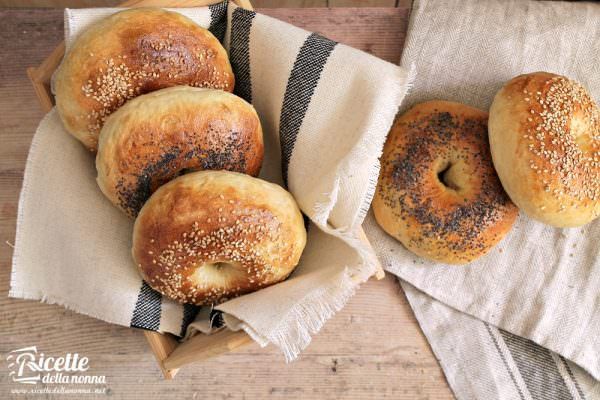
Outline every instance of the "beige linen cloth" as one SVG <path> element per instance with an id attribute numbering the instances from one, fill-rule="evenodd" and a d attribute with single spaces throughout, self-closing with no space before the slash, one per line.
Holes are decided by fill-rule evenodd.
<path id="1" fill-rule="evenodd" d="M 261 177 L 288 186 L 308 218 L 308 243 L 298 267 L 287 281 L 219 305 L 226 324 L 235 329 L 243 329 L 262 345 L 273 342 L 289 360 L 295 358 L 320 328 L 375 271 L 376 259 L 372 250 L 356 238 L 356 229 L 362 223 L 372 196 L 379 168 L 378 155 L 405 92 L 409 78 L 406 70 L 364 53 L 268 17 L 222 3 L 211 7 L 179 11 L 206 27 L 222 40 L 229 52 L 236 79 L 236 93 L 254 104 L 263 124 L 266 152 Z M 139 327 L 182 335 L 199 310 L 164 299 L 141 281 L 130 255 L 132 223 L 102 196 L 95 182 L 94 157 L 64 130 L 55 109 L 43 119 L 33 139 L 26 167 L 19 207 L 10 296 L 60 304 L 72 310 L 116 324 Z M 112 9 L 66 10 L 66 41 L 68 46 L 79 32 L 95 20 L 116 11 Z M 198 329 L 207 329 L 207 321 L 200 318 L 193 324 Z M 203 309 L 198 315 L 205 317 L 210 313 Z"/>
<path id="2" fill-rule="evenodd" d="M 398 276 L 457 397 L 463 399 L 584 398 L 586 393 L 577 391 L 577 382 L 568 371 L 587 376 L 586 390 L 589 398 L 600 372 L 600 220 L 579 228 L 557 229 L 532 220 L 521 213 L 513 229 L 503 241 L 487 255 L 466 266 L 458 267 L 426 261 L 415 256 L 381 230 L 370 213 L 365 224 L 367 232 L 386 270 Z M 495 94 L 506 81 L 519 74 L 542 70 L 566 75 L 578 80 L 588 88 L 595 99 L 600 99 L 600 4 L 514 1 L 439 1 L 417 0 L 414 4 L 401 66 L 414 65 L 418 72 L 414 85 L 402 106 L 402 111 L 419 102 L 434 99 L 452 100 L 487 110 Z"/>

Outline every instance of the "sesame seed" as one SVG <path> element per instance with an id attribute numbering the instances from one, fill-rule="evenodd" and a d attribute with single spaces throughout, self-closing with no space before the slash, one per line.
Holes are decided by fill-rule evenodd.
<path id="1" fill-rule="evenodd" d="M 585 88 L 578 83 L 567 78 L 557 76 L 545 82 L 545 90 L 536 92 L 539 100 L 533 106 L 538 108 L 540 118 L 535 129 L 537 133 L 535 137 L 537 141 L 527 145 L 533 156 L 531 160 L 538 174 L 542 171 L 553 178 L 555 189 L 551 190 L 549 184 L 545 182 L 544 190 L 551 193 L 559 202 L 559 211 L 565 211 L 567 203 L 573 207 L 577 206 L 573 199 L 581 201 L 588 199 L 596 202 L 600 197 L 600 163 L 598 159 L 598 149 L 600 145 L 600 120 L 598 108 Z M 571 120 L 576 114 L 585 116 L 589 124 L 587 135 L 589 135 L 592 151 L 584 151 L 577 143 L 571 129 Z M 536 112 L 532 108 L 530 113 Z"/>

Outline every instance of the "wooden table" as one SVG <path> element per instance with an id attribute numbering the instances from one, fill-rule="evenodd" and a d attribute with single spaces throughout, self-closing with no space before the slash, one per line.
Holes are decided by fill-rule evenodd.
<path id="1" fill-rule="evenodd" d="M 106 375 L 107 394 L 117 398 L 165 399 L 169 398 L 218 399 L 266 398 L 299 399 L 383 398 L 406 399 L 452 399 L 452 394 L 397 282 L 390 276 L 381 281 L 371 281 L 363 285 L 347 306 L 330 321 L 296 362 L 286 365 L 281 354 L 272 346 L 262 349 L 253 344 L 242 350 L 184 368 L 174 381 L 164 381 L 140 331 L 112 325 L 71 312 L 58 306 L 7 298 L 18 200 L 29 144 L 42 113 L 25 73 L 26 67 L 38 65 L 63 37 L 62 10 L 0 10 L 0 156 L 0 300 L 0 353 L 5 369 L 7 352 L 19 348 L 34 345 L 50 356 L 77 352 L 89 358 L 93 374 Z M 391 62 L 399 61 L 407 25 L 409 8 L 400 6 L 394 9 L 268 9 L 263 12 L 372 53 Z M 21 386 L 10 381 L 6 368 L 0 375 L 0 398 L 28 398 L 9 392 Z M 69 395 L 44 395 L 43 398 L 63 398 Z"/>

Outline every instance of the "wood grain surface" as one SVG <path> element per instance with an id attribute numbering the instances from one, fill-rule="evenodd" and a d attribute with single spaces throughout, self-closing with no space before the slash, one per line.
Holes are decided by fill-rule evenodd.
<path id="1" fill-rule="evenodd" d="M 404 7 L 410 5 L 411 0 L 253 0 L 252 2 L 255 8 L 295 8 L 318 7 Z M 91 7 L 114 6 L 120 4 L 123 0 L 0 0 L 0 7 L 44 7 L 57 8 L 68 7 L 72 8 L 81 7 Z"/>
<path id="2" fill-rule="evenodd" d="M 7 298 L 18 200 L 28 148 L 37 124 L 43 115 L 25 72 L 26 67 L 38 65 L 62 39 L 62 10 L 0 10 L 0 165 L 0 358 L 0 399 L 77 398 L 93 398 L 95 395 L 23 395 L 10 392 L 23 387 L 10 380 L 5 359 L 10 350 L 33 345 L 50 356 L 77 352 L 90 358 L 90 373 L 106 376 L 105 395 L 121 399 L 166 399 L 171 398 L 214 399 L 362 399 L 383 398 L 406 399 L 449 399 L 453 398 L 437 362 L 432 354 L 396 281 L 389 276 L 381 281 L 372 280 L 362 286 L 345 308 L 330 321 L 296 362 L 286 365 L 282 355 L 272 346 L 262 349 L 255 344 L 208 361 L 186 366 L 173 381 L 164 381 L 141 331 L 112 325 L 70 311 L 58 306 Z M 395 63 L 399 58 L 408 20 L 408 7 L 393 9 L 270 9 L 261 11 L 367 51 Z"/>

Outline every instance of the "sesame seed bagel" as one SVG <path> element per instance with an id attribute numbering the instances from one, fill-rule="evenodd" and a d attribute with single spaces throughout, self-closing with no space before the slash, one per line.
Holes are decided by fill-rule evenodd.
<path id="1" fill-rule="evenodd" d="M 378 224 L 389 234 L 401 242 L 406 248 L 419 256 L 435 261 L 452 264 L 466 264 L 485 254 L 509 232 L 519 212 L 504 191 L 493 168 L 487 137 L 487 113 L 462 104 L 444 101 L 431 101 L 416 105 L 396 120 L 385 144 L 381 160 L 382 166 L 378 184 L 372 207 Z"/>
<path id="2" fill-rule="evenodd" d="M 585 88 L 578 83 L 563 76 L 545 72 L 537 72 L 518 76 L 507 82 L 497 94 L 490 109 L 489 132 L 491 150 L 493 161 L 503 186 L 515 204 L 529 216 L 547 224 L 559 227 L 579 226 L 590 222 L 600 214 L 600 123 L 598 107 Z"/>
<path id="3" fill-rule="evenodd" d="M 290 274 L 298 263 L 306 242 L 306 233 L 301 213 L 292 196 L 280 186 L 242 174 L 224 171 L 202 171 L 184 175 L 166 184 L 156 191 L 144 206 L 135 222 L 133 237 L 133 257 L 143 277 L 151 287 L 166 296 L 179 302 L 200 305 L 216 304 L 226 300 L 282 281 Z"/>
<path id="4" fill-rule="evenodd" d="M 207 30 L 180 14 L 156 8 L 136 8 L 115 13 L 95 23 L 78 36 L 66 54 L 56 74 L 54 83 L 57 108 L 66 129 L 92 151 L 96 151 L 98 136 L 106 117 L 128 100 L 141 94 L 176 85 L 186 85 L 215 88 L 233 92 L 234 78 L 226 52 L 218 40 Z"/>
<path id="5" fill-rule="evenodd" d="M 109 117 L 101 132 L 96 164 L 98 174 L 97 181 L 102 191 L 110 201 L 130 216 L 135 217 L 145 202 L 158 187 L 182 173 L 192 170 L 230 170 L 256 176 L 260 171 L 264 150 L 262 130 L 257 113 L 249 103 L 230 93 L 219 90 L 178 86 L 157 91 L 132 99 Z"/>

